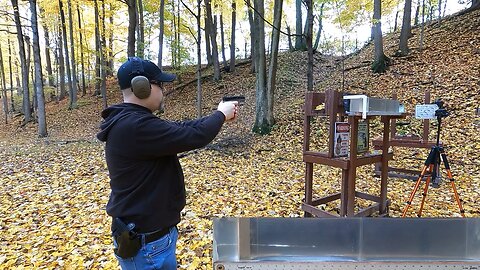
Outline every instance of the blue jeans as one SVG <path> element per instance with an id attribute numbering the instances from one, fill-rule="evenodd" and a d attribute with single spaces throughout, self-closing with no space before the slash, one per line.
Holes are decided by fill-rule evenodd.
<path id="1" fill-rule="evenodd" d="M 172 227 L 169 233 L 159 239 L 149 243 L 145 243 L 143 235 L 142 238 L 142 246 L 136 256 L 131 258 L 125 259 L 119 257 L 115 255 L 122 269 L 123 270 L 142 270 L 146 269 L 157 270 L 177 270 L 177 265 L 175 253 L 178 234 L 176 227 Z M 114 239 L 114 241 L 115 248 L 117 245 Z"/>

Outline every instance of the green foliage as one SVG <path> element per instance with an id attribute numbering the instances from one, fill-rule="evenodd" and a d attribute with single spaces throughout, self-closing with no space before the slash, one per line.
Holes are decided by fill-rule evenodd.
<path id="1" fill-rule="evenodd" d="M 340 25 L 340 27 L 347 31 L 347 32 L 351 31 L 354 27 L 367 19 L 371 17 L 371 13 L 373 12 L 373 1 L 361 0 L 333 0 L 332 4 L 334 8 L 336 17 L 334 18 L 334 22 Z"/>
<path id="2" fill-rule="evenodd" d="M 318 51 L 322 52 L 322 53 L 327 55 L 346 54 L 353 52 L 358 50 L 358 45 L 355 40 L 352 40 L 348 39 L 344 40 L 343 45 L 341 38 L 329 37 L 327 38 L 322 38 L 318 48 Z M 344 53 L 341 52 L 343 51 Z"/>
<path id="3" fill-rule="evenodd" d="M 150 13 L 154 13 L 159 11 L 160 1 L 161 0 L 143 0 L 143 7 L 145 12 Z"/>
<path id="4" fill-rule="evenodd" d="M 176 59 L 180 61 L 176 61 L 174 62 L 175 66 L 173 68 L 179 69 L 180 68 L 186 63 L 191 63 L 192 58 L 191 57 L 191 52 L 189 51 L 190 47 L 185 41 L 177 41 L 173 40 L 175 41 L 167 41 L 171 48 L 175 48 Z"/>

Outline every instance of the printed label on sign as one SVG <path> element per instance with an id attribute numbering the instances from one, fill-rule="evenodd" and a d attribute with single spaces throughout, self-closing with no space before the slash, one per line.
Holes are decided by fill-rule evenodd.
<path id="1" fill-rule="evenodd" d="M 416 105 L 415 110 L 415 118 L 418 119 L 434 119 L 436 118 L 435 113 L 439 108 L 438 105 L 434 104 L 424 104 L 422 105 Z"/>
<path id="2" fill-rule="evenodd" d="M 358 126 L 358 130 L 357 149 L 357 153 L 364 153 L 368 151 L 369 147 L 369 142 L 368 123 L 366 122 L 359 122 Z"/>
<path id="3" fill-rule="evenodd" d="M 336 122 L 335 125 L 335 131 L 334 156 L 337 157 L 341 157 L 348 156 L 349 151 L 350 131 L 350 126 L 348 123 L 344 122 Z"/>

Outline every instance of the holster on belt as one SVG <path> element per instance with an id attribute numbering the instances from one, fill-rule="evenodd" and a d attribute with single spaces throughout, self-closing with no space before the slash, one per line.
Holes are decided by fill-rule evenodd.
<path id="1" fill-rule="evenodd" d="M 112 234 L 117 244 L 117 248 L 114 249 L 115 254 L 120 257 L 124 259 L 130 258 L 136 256 L 141 247 L 141 238 L 134 230 L 135 224 L 131 223 L 127 225 L 119 218 L 114 218 L 112 224 Z"/>

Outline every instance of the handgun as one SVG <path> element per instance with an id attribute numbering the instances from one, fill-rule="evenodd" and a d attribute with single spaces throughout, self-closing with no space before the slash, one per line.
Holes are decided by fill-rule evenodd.
<path id="1" fill-rule="evenodd" d="M 222 99 L 222 101 L 226 102 L 229 101 L 236 101 L 240 104 L 244 103 L 245 101 L 245 96 L 241 96 L 240 95 L 236 96 L 224 96 Z"/>

